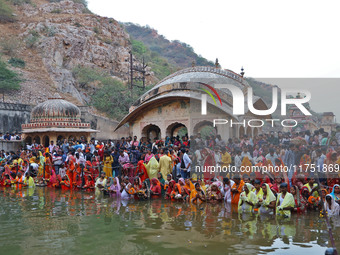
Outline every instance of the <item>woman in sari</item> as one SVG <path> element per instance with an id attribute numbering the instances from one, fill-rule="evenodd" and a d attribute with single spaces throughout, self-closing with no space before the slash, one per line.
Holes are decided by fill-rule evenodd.
<path id="1" fill-rule="evenodd" d="M 207 196 L 206 194 L 207 201 L 212 203 L 221 202 L 223 198 L 222 194 L 218 187 L 218 184 L 215 182 L 210 185 L 210 186 L 207 190 Z"/>
<path id="2" fill-rule="evenodd" d="M 336 203 L 334 198 L 331 194 L 327 194 L 329 195 L 326 195 L 326 201 L 324 202 L 324 206 L 325 210 L 329 217 L 330 216 L 339 216 L 340 212 L 340 208 L 339 204 Z"/>
<path id="3" fill-rule="evenodd" d="M 262 191 L 262 195 L 258 198 L 257 203 L 257 207 L 259 207 L 258 213 L 263 214 L 274 212 L 275 208 L 276 197 L 275 196 L 271 190 L 269 185 L 267 183 L 263 183 L 261 187 Z"/>
<path id="4" fill-rule="evenodd" d="M 165 193 L 165 181 L 162 174 L 159 172 L 157 173 L 157 177 L 160 183 L 161 189 L 161 194 L 162 198 L 164 197 Z"/>
<path id="5" fill-rule="evenodd" d="M 173 191 L 171 193 L 171 200 L 181 201 L 185 201 L 182 195 L 181 187 L 177 182 L 174 186 Z"/>
<path id="6" fill-rule="evenodd" d="M 139 176 L 142 182 L 142 183 L 147 179 L 149 178 L 146 167 L 145 166 L 144 162 L 141 157 L 141 161 L 140 159 L 137 164 L 136 171 L 137 176 Z"/>
<path id="7" fill-rule="evenodd" d="M 306 208 L 306 202 L 300 193 L 298 186 L 294 185 L 293 185 L 290 190 L 292 195 L 294 196 L 295 205 L 294 208 L 294 212 L 301 213 L 305 212 Z"/>
<path id="8" fill-rule="evenodd" d="M 168 184 L 166 189 L 165 196 L 166 199 L 170 199 L 171 197 L 172 192 L 176 183 L 174 180 L 170 180 L 169 184 Z"/>
<path id="9" fill-rule="evenodd" d="M 231 203 L 237 205 L 238 205 L 239 201 L 240 195 L 243 189 L 243 187 L 245 184 L 243 180 L 237 175 L 235 175 L 234 178 L 234 183 L 231 188 Z"/>
<path id="10" fill-rule="evenodd" d="M 253 187 L 251 184 L 247 183 L 245 183 L 245 185 L 243 187 L 244 191 L 240 194 L 240 197 L 238 205 L 238 212 L 241 213 L 251 213 L 256 202 L 256 196 L 254 192 L 252 192 Z"/>
<path id="11" fill-rule="evenodd" d="M 200 184 L 201 188 L 201 189 L 204 193 L 205 195 L 206 193 L 206 186 L 204 180 L 200 179 L 199 179 L 196 181 Z"/>
<path id="12" fill-rule="evenodd" d="M 335 202 L 340 203 L 340 185 L 336 184 L 333 187 L 332 192 L 330 194 L 333 198 Z"/>
<path id="13" fill-rule="evenodd" d="M 190 194 L 190 202 L 194 204 L 200 204 L 205 201 L 206 201 L 206 198 L 204 192 L 202 191 L 200 186 L 199 183 L 196 183 L 194 187 L 194 188 Z"/>
<path id="14" fill-rule="evenodd" d="M 157 178 L 157 174 L 159 170 L 159 164 L 155 157 L 153 155 L 152 157 L 148 162 L 146 166 L 146 168 L 149 179 Z"/>
<path id="15" fill-rule="evenodd" d="M 141 189 L 142 185 L 142 184 L 141 180 L 138 176 L 134 178 L 134 180 L 133 187 L 135 196 L 137 196 L 137 195 L 136 193 Z"/>
<path id="16" fill-rule="evenodd" d="M 52 164 L 52 159 L 49 153 L 45 153 L 45 174 L 44 178 L 48 180 L 49 180 L 51 176 Z"/>
<path id="17" fill-rule="evenodd" d="M 112 198 L 113 197 L 120 198 L 121 196 L 121 188 L 120 183 L 118 177 L 114 177 L 112 185 L 109 188 L 109 190 Z"/>
<path id="18" fill-rule="evenodd" d="M 113 158 L 108 151 L 105 151 L 104 156 L 104 165 L 103 170 L 105 173 L 107 178 L 112 177 L 112 168 Z"/>
<path id="19" fill-rule="evenodd" d="M 147 151 L 147 155 L 146 153 L 144 161 L 147 165 L 148 164 L 150 160 L 154 157 L 154 154 L 151 153 L 151 149 L 148 148 Z"/>
<path id="20" fill-rule="evenodd" d="M 189 198 L 191 190 L 190 188 L 188 189 L 185 182 L 184 178 L 180 178 L 178 182 L 178 183 L 181 187 L 182 195 L 185 200 L 188 198 Z"/>
<path id="21" fill-rule="evenodd" d="M 152 178 L 151 181 L 150 193 L 152 198 L 160 198 L 161 196 L 161 186 L 159 180 L 156 178 Z"/>
<path id="22" fill-rule="evenodd" d="M 211 166 L 216 166 L 215 158 L 214 153 L 213 151 L 207 148 L 203 148 L 205 149 L 202 149 L 201 153 L 203 160 L 203 166 L 206 171 L 203 173 L 204 179 L 205 180 L 209 180 L 215 176 L 214 174 L 209 171 L 207 171 L 208 168 L 209 170 Z"/>
<path id="23" fill-rule="evenodd" d="M 185 186 L 189 194 L 193 191 L 192 190 L 196 189 L 195 188 L 193 184 L 190 179 L 185 179 Z"/>
<path id="24" fill-rule="evenodd" d="M 147 182 L 145 180 L 142 184 L 142 187 L 137 193 L 138 198 L 142 200 L 146 200 L 150 198 L 150 190 Z"/>

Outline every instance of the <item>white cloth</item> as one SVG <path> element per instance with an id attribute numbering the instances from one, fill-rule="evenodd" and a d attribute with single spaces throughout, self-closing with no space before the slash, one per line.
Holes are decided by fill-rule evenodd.
<path id="1" fill-rule="evenodd" d="M 234 181 L 230 180 L 230 185 L 225 185 L 224 192 L 224 200 L 227 202 L 231 202 L 231 188 L 234 184 Z"/>

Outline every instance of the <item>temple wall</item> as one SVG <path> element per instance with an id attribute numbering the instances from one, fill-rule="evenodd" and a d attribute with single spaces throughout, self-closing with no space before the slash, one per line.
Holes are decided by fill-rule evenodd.
<path id="1" fill-rule="evenodd" d="M 30 105 L 21 104 L 5 103 L 0 103 L 0 132 L 4 133 L 9 132 L 22 131 L 21 125 L 29 123 L 30 119 L 30 114 L 33 107 Z M 83 122 L 87 122 L 91 124 L 91 128 L 101 131 L 99 133 L 92 135 L 97 139 L 101 139 L 105 140 L 110 139 L 118 139 L 124 136 L 129 136 L 129 127 L 124 126 L 115 132 L 113 131 L 118 124 L 118 122 L 107 118 L 88 113 L 88 107 L 79 107 L 81 111 L 81 119 Z"/>
<path id="2" fill-rule="evenodd" d="M 124 126 L 119 129 L 115 132 L 114 131 L 119 122 L 111 119 L 96 115 L 92 114 L 89 114 L 88 109 L 89 108 L 85 107 L 82 106 L 78 108 L 81 110 L 81 121 L 83 122 L 90 123 L 91 128 L 100 131 L 91 136 L 99 140 L 118 139 L 122 137 L 126 137 L 130 135 L 130 131 L 128 126 Z"/>
<path id="3" fill-rule="evenodd" d="M 22 141 L 8 141 L 0 140 L 0 150 L 4 150 L 5 152 L 16 151 L 19 149 L 20 149 L 21 145 L 22 145 Z"/>
<path id="4" fill-rule="evenodd" d="M 4 133 L 9 132 L 13 132 L 17 131 L 18 132 L 22 131 L 21 126 L 23 124 L 29 123 L 30 117 L 30 113 L 32 108 L 30 105 L 20 104 L 4 103 L 0 103 L 0 132 Z"/>

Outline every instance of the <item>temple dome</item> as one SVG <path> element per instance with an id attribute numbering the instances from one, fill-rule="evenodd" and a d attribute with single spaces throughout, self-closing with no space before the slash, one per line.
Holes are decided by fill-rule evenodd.
<path id="1" fill-rule="evenodd" d="M 32 109 L 31 116 L 31 120 L 33 119 L 50 118 L 56 118 L 75 119 L 79 119 L 81 114 L 81 112 L 79 108 L 75 105 L 65 100 L 61 99 L 51 99 L 39 104 Z"/>

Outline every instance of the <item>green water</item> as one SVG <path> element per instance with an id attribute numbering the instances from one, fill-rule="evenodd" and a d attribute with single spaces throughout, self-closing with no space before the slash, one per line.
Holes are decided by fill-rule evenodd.
<path id="1" fill-rule="evenodd" d="M 230 213 L 230 208 L 224 204 L 195 206 L 159 200 L 119 202 L 106 198 L 96 198 L 93 194 L 79 191 L 73 192 L 38 187 L 33 191 L 16 191 L 9 188 L 0 188 L 0 254 L 99 254 L 234 254 L 324 254 L 326 248 L 330 246 L 328 234 L 324 220 L 319 219 L 317 212 L 301 216 L 293 215 L 292 219 L 284 222 L 278 221 L 274 218 L 243 217 Z M 340 219 L 332 220 L 333 234 L 336 240 L 336 244 L 340 249 Z"/>

